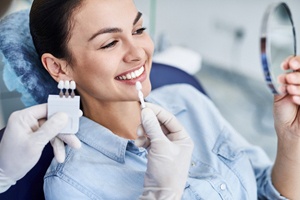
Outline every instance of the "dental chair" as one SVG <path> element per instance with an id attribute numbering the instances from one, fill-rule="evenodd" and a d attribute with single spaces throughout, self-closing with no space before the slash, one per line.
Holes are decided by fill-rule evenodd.
<path id="1" fill-rule="evenodd" d="M 48 93 L 58 94 L 57 84 L 42 67 L 36 67 L 41 64 L 33 44 L 29 30 L 29 10 L 23 10 L 12 14 L 0 21 L 0 66 L 4 67 L 0 71 L 3 72 L 3 80 L 6 86 L 9 91 L 17 91 L 21 96 L 21 101 L 25 107 L 47 102 Z M 8 190 L 0 195 L 0 200 L 40 200 L 44 199 L 43 188 L 43 177 L 53 157 L 52 147 L 49 143 L 45 148 L 40 159 L 34 168 L 24 177 Z M 153 63 L 152 70 L 150 77 L 153 89 L 169 84 L 182 83 L 191 84 L 201 92 L 207 94 L 198 80 L 191 75 L 178 68 L 163 64 Z M 0 140 L 3 134 L 4 129 L 0 130 Z"/>

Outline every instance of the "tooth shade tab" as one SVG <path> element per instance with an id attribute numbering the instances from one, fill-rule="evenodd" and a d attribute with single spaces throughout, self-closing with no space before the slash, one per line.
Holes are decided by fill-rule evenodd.
<path id="1" fill-rule="evenodd" d="M 75 81 L 71 81 L 70 84 L 70 89 L 74 90 L 75 88 L 76 90 L 76 85 Z"/>
<path id="2" fill-rule="evenodd" d="M 64 83 L 64 81 L 62 80 L 60 80 L 58 84 L 58 88 L 60 89 L 59 96 L 62 97 L 63 97 L 64 93 L 63 95 Z"/>
<path id="3" fill-rule="evenodd" d="M 136 90 L 140 91 L 142 89 L 142 85 L 141 85 L 140 81 L 137 81 L 136 84 Z"/>
<path id="4" fill-rule="evenodd" d="M 60 80 L 58 84 L 58 88 L 62 90 L 63 88 L 64 90 L 64 81 L 62 80 Z"/>
<path id="5" fill-rule="evenodd" d="M 69 81 L 65 81 L 64 89 L 65 87 L 65 89 L 69 89 L 70 88 L 70 84 Z"/>
<path id="6" fill-rule="evenodd" d="M 146 107 L 145 104 L 144 98 L 143 94 L 141 90 L 142 90 L 142 86 L 139 80 L 138 82 L 137 80 L 136 85 L 136 89 L 138 92 L 138 96 L 141 104 L 141 108 L 145 108 Z"/>

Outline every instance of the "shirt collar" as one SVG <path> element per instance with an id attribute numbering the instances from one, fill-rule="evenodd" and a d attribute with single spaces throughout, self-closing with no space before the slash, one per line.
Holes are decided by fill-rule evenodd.
<path id="1" fill-rule="evenodd" d="M 108 129 L 101 125 L 83 116 L 80 119 L 80 126 L 77 136 L 80 140 L 108 157 L 121 163 L 125 163 L 125 155 L 128 144 L 134 143 L 134 142 L 116 135 Z M 183 102 L 178 105 L 167 103 L 165 102 L 172 102 L 174 97 L 173 94 L 174 90 L 170 91 L 168 87 L 163 87 L 153 90 L 146 99 L 146 101 L 154 103 L 159 105 L 163 107 L 167 110 L 174 114 L 175 116 L 182 112 L 187 110 L 185 102 Z M 133 150 L 132 148 L 129 149 Z"/>
<path id="2" fill-rule="evenodd" d="M 156 104 L 162 107 L 170 112 L 174 115 L 177 116 L 178 114 L 187 110 L 186 103 L 184 102 L 182 102 L 175 104 L 169 102 L 174 102 L 174 98 L 177 96 L 174 97 L 174 89 L 171 89 L 174 87 L 163 86 L 161 87 L 156 89 L 151 92 L 145 99 L 148 102 Z"/>
<path id="3" fill-rule="evenodd" d="M 126 139 L 118 136 L 113 133 L 108 129 L 101 125 L 83 116 L 83 117 L 80 118 L 80 127 L 78 132 L 76 135 L 81 141 L 110 158 L 118 162 L 123 163 L 125 162 L 125 154 L 127 145 L 129 140 Z"/>

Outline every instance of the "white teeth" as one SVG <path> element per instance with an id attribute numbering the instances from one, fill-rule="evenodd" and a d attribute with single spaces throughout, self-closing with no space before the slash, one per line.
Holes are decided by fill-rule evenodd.
<path id="1" fill-rule="evenodd" d="M 119 76 L 116 78 L 119 80 L 130 80 L 136 78 L 138 78 L 142 73 L 143 75 L 144 70 L 145 70 L 143 65 L 140 69 L 136 70 L 133 72 L 131 72 L 125 75 Z"/>
<path id="2" fill-rule="evenodd" d="M 143 73 L 144 69 L 144 67 L 140 68 L 140 69 L 135 71 L 136 78 L 137 77 L 138 77 Z"/>
<path id="3" fill-rule="evenodd" d="M 136 78 L 136 76 L 134 72 L 131 72 L 131 76 L 132 78 Z"/>
<path id="4" fill-rule="evenodd" d="M 131 74 L 126 74 L 126 79 L 131 79 Z"/>

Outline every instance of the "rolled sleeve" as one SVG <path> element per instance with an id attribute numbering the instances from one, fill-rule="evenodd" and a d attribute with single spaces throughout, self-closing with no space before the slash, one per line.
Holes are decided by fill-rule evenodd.
<path id="1" fill-rule="evenodd" d="M 280 200 L 284 200 L 288 198 L 281 196 L 279 192 L 276 189 L 272 183 L 271 175 L 272 169 L 272 167 L 269 167 L 266 172 L 266 174 L 265 178 L 262 178 L 258 180 L 258 185 L 261 185 L 261 187 L 258 187 L 258 194 L 259 199 L 265 199 Z"/>

